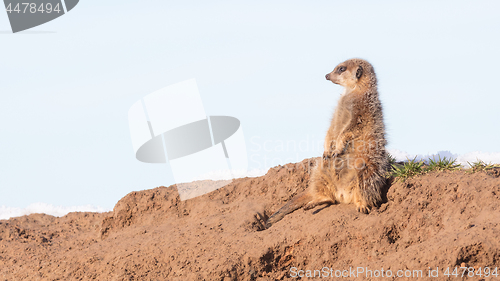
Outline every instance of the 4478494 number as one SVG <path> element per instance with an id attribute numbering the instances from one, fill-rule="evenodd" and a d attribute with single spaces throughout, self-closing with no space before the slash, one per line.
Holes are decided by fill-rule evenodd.
<path id="1" fill-rule="evenodd" d="M 7 7 L 6 6 L 6 11 L 9 13 L 17 12 L 18 13 L 50 13 L 54 12 L 56 13 L 60 13 L 61 11 L 60 7 L 58 2 L 54 7 L 51 3 L 41 3 L 37 7 L 37 3 L 18 3 L 12 9 L 12 3 L 9 3 Z"/>
<path id="2" fill-rule="evenodd" d="M 498 277 L 498 272 L 497 267 L 493 268 L 485 267 L 484 268 L 480 267 L 477 270 L 473 267 L 458 267 L 452 268 L 447 267 L 443 274 L 448 277 L 452 276 L 459 277 L 472 277 L 476 276 L 483 277 Z M 451 268 L 454 270 L 450 273 Z"/>

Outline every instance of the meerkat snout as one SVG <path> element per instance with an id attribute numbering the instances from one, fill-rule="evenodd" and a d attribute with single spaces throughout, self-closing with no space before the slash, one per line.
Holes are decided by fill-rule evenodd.
<path id="1" fill-rule="evenodd" d="M 364 70 L 362 66 L 355 64 L 351 62 L 346 62 L 339 65 L 331 72 L 324 76 L 326 79 L 334 83 L 348 88 L 356 87 L 360 79 L 362 79 L 363 74 Z"/>

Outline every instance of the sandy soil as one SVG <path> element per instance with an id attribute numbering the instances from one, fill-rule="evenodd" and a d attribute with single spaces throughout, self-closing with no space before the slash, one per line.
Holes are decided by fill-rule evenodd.
<path id="1" fill-rule="evenodd" d="M 387 193 L 387 202 L 367 215 L 356 212 L 354 205 L 332 205 L 307 211 L 299 210 L 287 216 L 268 230 L 264 230 L 263 224 L 269 216 L 293 196 L 307 187 L 312 160 L 275 167 L 262 177 L 238 179 L 226 186 L 208 194 L 180 202 L 175 186 L 158 188 L 130 193 L 119 201 L 111 213 L 71 213 L 61 218 L 37 214 L 0 221 L 0 280 L 281 280 L 292 279 L 299 274 L 308 281 L 307 275 L 330 277 L 343 273 L 347 280 L 393 280 L 396 275 L 422 274 L 422 278 L 395 278 L 399 280 L 429 279 L 429 267 L 437 277 L 430 280 L 500 280 L 500 271 L 498 277 L 479 276 L 487 266 L 492 274 L 495 267 L 500 267 L 500 170 L 470 174 L 464 171 L 434 172 L 402 182 L 393 182 Z M 463 266 L 468 268 L 465 274 L 474 277 L 461 278 L 462 270 L 457 271 L 459 276 L 445 276 L 445 270 Z M 389 270 L 393 278 L 387 278 Z"/>

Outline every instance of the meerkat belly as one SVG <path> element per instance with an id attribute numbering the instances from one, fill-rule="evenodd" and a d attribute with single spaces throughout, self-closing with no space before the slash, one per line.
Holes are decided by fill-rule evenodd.
<path id="1" fill-rule="evenodd" d="M 345 167 L 339 171 L 338 170 L 339 175 L 338 180 L 335 191 L 335 198 L 341 203 L 351 203 L 353 200 L 353 193 L 355 189 L 358 184 L 358 174 L 356 170 L 352 168 L 349 162 L 353 159 L 345 159 Z"/>
<path id="2" fill-rule="evenodd" d="M 325 172 L 329 179 L 329 186 L 328 188 L 331 193 L 330 196 L 340 203 L 351 203 L 353 199 L 353 192 L 358 184 L 358 171 L 355 166 L 356 154 L 352 149 L 352 147 L 347 147 L 346 152 L 327 163 L 329 172 Z"/>

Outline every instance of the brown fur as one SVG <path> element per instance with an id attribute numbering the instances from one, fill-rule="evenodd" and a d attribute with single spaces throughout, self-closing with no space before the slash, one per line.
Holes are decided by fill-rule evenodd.
<path id="1" fill-rule="evenodd" d="M 326 136 L 323 158 L 312 171 L 311 179 L 308 189 L 294 198 L 269 218 L 266 224 L 267 228 L 281 219 L 286 215 L 302 207 L 307 210 L 322 204 L 345 203 L 354 203 L 358 211 L 367 213 L 381 202 L 381 190 L 385 183 L 385 174 L 389 165 L 385 148 L 386 144 L 382 108 L 378 95 L 376 75 L 371 64 L 364 60 L 358 59 L 350 59 L 340 64 L 330 73 L 326 75 L 326 79 L 345 87 L 345 91 L 339 100 Z"/>

